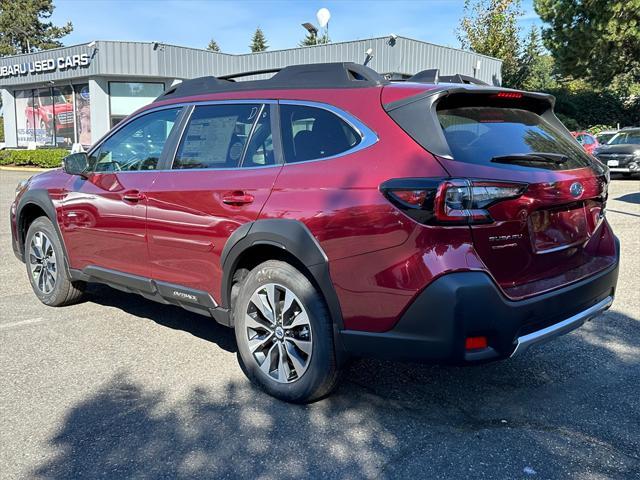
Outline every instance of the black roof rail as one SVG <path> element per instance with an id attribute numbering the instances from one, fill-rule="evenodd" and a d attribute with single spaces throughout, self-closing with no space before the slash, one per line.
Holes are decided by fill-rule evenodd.
<path id="1" fill-rule="evenodd" d="M 419 72 L 406 80 L 407 82 L 430 83 L 436 84 L 441 83 L 473 84 L 478 85 L 488 86 L 488 84 L 476 78 L 470 76 L 459 74 L 448 76 L 439 76 L 439 69 L 428 69 Z"/>
<path id="2" fill-rule="evenodd" d="M 369 67 L 351 62 L 341 62 L 337 63 L 325 63 L 294 65 L 281 68 L 275 68 L 231 74 L 218 77 L 209 76 L 184 81 L 166 90 L 156 101 L 205 94 L 249 90 L 325 88 L 356 88 L 377 86 L 389 83 L 386 79 Z M 233 79 L 257 75 L 275 73 L 270 79 L 252 80 L 237 82 Z"/>
<path id="3" fill-rule="evenodd" d="M 266 69 L 251 71 L 232 74 L 221 76 L 215 77 L 221 80 L 232 80 L 236 78 L 240 78 L 250 76 L 272 73 L 276 73 L 282 70 L 282 68 L 269 68 L 271 69 Z"/>

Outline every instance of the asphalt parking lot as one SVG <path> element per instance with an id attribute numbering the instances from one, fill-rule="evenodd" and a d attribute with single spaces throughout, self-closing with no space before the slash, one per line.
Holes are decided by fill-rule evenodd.
<path id="1" fill-rule="evenodd" d="M 615 179 L 611 185 L 608 217 L 622 243 L 622 261 L 617 298 L 611 310 L 577 331 L 531 351 L 522 358 L 483 366 L 460 368 L 359 360 L 350 365 L 339 388 L 332 397 L 308 406 L 290 406 L 266 396 L 251 386 L 237 365 L 233 333 L 200 316 L 97 285 L 85 303 L 61 309 L 46 308 L 33 295 L 23 266 L 11 253 L 8 212 L 16 182 L 30 174 L 0 171 L 0 478 L 319 478 L 574 478 L 579 479 L 640 478 L 640 181 Z"/>

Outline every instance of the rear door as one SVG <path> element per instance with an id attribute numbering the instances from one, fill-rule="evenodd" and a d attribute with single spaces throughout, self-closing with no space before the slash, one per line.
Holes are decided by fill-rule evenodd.
<path id="1" fill-rule="evenodd" d="M 148 197 L 148 227 L 149 249 L 153 278 L 160 281 L 184 286 L 190 289 L 212 293 L 215 299 L 218 295 L 221 279 L 220 257 L 227 239 L 240 225 L 257 219 L 261 209 L 268 197 L 282 165 L 273 146 L 272 126 L 274 102 L 240 101 L 196 105 L 185 125 L 183 134 L 169 165 L 158 173 Z"/>
<path id="2" fill-rule="evenodd" d="M 514 99 L 514 104 L 489 98 L 475 105 L 467 106 L 463 100 L 454 98 L 451 102 L 444 101 L 438 105 L 437 116 L 453 159 L 442 159 L 445 167 L 453 177 L 464 177 L 521 182 L 528 185 L 523 195 L 518 198 L 499 202 L 488 208 L 493 223 L 471 225 L 475 247 L 487 267 L 500 284 L 515 296 L 533 293 L 520 286 L 543 279 L 560 276 L 573 269 L 577 269 L 593 260 L 593 251 L 586 248 L 587 243 L 596 232 L 601 223 L 606 190 L 605 172 L 601 165 L 586 154 L 575 141 L 528 106 Z"/>

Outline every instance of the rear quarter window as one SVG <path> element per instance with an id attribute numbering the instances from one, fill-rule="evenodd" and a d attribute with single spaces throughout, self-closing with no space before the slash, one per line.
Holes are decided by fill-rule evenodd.
<path id="1" fill-rule="evenodd" d="M 361 138 L 351 126 L 335 114 L 325 109 L 299 105 L 280 105 L 280 117 L 283 147 L 286 163 L 292 163 L 327 158 L 346 152 L 359 144 Z"/>

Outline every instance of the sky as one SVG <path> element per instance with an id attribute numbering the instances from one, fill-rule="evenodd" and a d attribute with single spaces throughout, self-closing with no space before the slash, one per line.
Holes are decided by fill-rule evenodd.
<path id="1" fill-rule="evenodd" d="M 224 53 L 246 53 L 253 33 L 258 26 L 263 30 L 271 50 L 296 47 L 306 32 L 300 24 L 307 22 L 317 23 L 315 15 L 318 8 L 325 7 L 331 11 L 329 34 L 333 42 L 344 41 L 395 34 L 446 46 L 459 47 L 455 31 L 463 11 L 463 0 L 346 0 L 339 1 L 241 0 L 231 1 L 215 0 L 54 0 L 55 9 L 52 19 L 57 26 L 71 20 L 74 27 L 73 33 L 62 39 L 65 45 L 85 43 L 94 40 L 152 41 L 204 49 L 213 37 Z M 523 0 L 524 15 L 519 22 L 524 31 L 541 23 L 532 6 L 532 0 Z"/>

